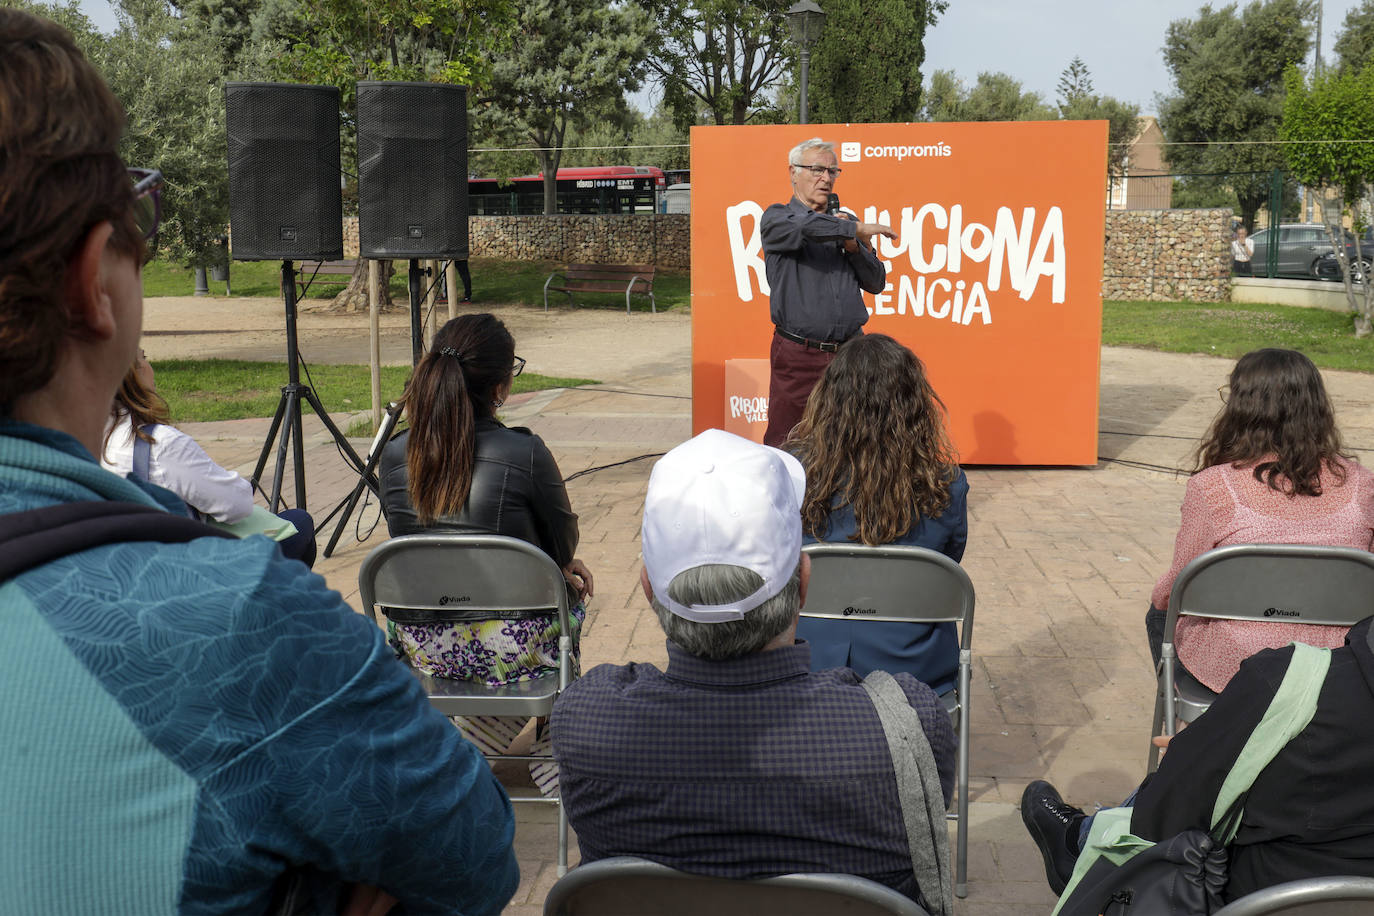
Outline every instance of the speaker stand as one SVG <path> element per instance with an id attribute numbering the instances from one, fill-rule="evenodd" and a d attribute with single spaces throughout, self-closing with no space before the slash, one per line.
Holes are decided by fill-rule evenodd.
<path id="1" fill-rule="evenodd" d="M 252 487 L 257 488 L 278 433 L 282 433 L 277 452 L 274 481 L 269 506 L 270 511 L 277 512 L 281 503 L 281 490 L 289 443 L 292 448 L 293 468 L 296 493 L 296 508 L 307 508 L 301 400 L 308 402 L 329 431 L 339 448 L 351 459 L 355 468 L 363 463 L 351 445 L 334 423 L 311 388 L 300 383 L 297 326 L 296 276 L 291 259 L 282 261 L 281 282 L 285 301 L 288 384 L 281 389 L 281 397 L 251 479 Z M 380 496 L 380 485 L 364 476 L 364 483 Z"/>
<path id="2" fill-rule="evenodd" d="M 422 314 L 422 304 L 424 295 L 422 291 L 422 278 L 427 274 L 427 270 L 421 269 L 419 259 L 411 258 L 408 263 L 408 290 L 411 324 L 413 366 L 417 366 L 425 351 L 423 335 L 424 316 Z"/>
<path id="3" fill-rule="evenodd" d="M 324 558 L 329 558 L 340 538 L 349 519 L 364 491 L 376 478 L 374 473 L 380 460 L 383 448 L 389 443 L 402 412 L 401 405 L 393 401 L 388 404 L 380 427 L 372 442 L 362 474 L 358 482 L 343 508 L 341 517 L 323 553 Z M 378 496 L 380 506 L 380 496 L 379 487 L 375 487 L 374 491 Z M 384 517 L 385 513 L 384 506 L 382 510 Z"/>

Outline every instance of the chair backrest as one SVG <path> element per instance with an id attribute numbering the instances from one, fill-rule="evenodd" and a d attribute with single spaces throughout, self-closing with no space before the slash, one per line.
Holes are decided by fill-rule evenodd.
<path id="1" fill-rule="evenodd" d="M 651 912 L 659 916 L 754 916 L 773 913 L 800 916 L 928 916 L 927 910 L 893 889 L 861 877 L 838 874 L 797 874 L 757 880 L 739 880 L 687 874 L 657 863 L 631 857 L 620 857 L 579 865 L 554 885 L 544 903 L 544 916 L 640 916 Z"/>
<path id="2" fill-rule="evenodd" d="M 523 616 L 542 613 L 559 616 L 563 633 L 570 633 L 568 596 L 564 578 L 553 560 L 536 546 L 515 538 L 482 534 L 426 533 L 392 538 L 370 551 L 359 569 L 359 594 L 366 613 L 375 620 L 380 606 L 384 614 L 395 610 L 419 612 L 481 611 L 484 617 Z"/>
<path id="3" fill-rule="evenodd" d="M 1248 544 L 1219 547 L 1197 557 L 1184 568 L 1175 581 L 1168 608 L 1165 639 L 1172 643 L 1177 616 L 1183 614 L 1232 619 L 1248 619 L 1350 626 L 1374 613 L 1374 553 L 1354 548 L 1287 544 Z"/>
<path id="4" fill-rule="evenodd" d="M 926 548 L 889 545 L 873 547 L 846 543 L 817 543 L 804 545 L 803 551 L 811 558 L 811 576 L 801 617 L 933 623 L 959 622 L 962 649 L 970 649 L 975 601 L 974 585 L 959 564 L 938 552 Z"/>
<path id="5" fill-rule="evenodd" d="M 1217 911 L 1213 916 L 1363 916 L 1374 911 L 1374 878 L 1366 877 L 1334 876 L 1297 880 L 1261 890 L 1234 901 Z"/>

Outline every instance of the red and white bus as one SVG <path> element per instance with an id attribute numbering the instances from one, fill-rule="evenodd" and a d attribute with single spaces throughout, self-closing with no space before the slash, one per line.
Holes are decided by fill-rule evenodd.
<path id="1" fill-rule="evenodd" d="M 666 175 L 660 168 L 641 166 L 560 167 L 557 174 L 558 212 L 563 213 L 651 213 L 656 211 L 659 196 L 667 187 Z M 469 210 L 472 215 L 538 214 L 543 212 L 543 173 L 516 177 L 507 182 L 496 179 L 475 178 L 469 180 Z"/>

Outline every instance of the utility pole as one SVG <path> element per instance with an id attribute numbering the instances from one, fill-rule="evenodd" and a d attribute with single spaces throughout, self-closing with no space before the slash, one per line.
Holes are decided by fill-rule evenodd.
<path id="1" fill-rule="evenodd" d="M 1314 75 L 1320 76 L 1323 69 L 1323 65 L 1321 53 L 1321 48 L 1323 21 L 1323 12 L 1324 0 L 1318 0 L 1317 5 L 1316 33 L 1314 66 Z"/>

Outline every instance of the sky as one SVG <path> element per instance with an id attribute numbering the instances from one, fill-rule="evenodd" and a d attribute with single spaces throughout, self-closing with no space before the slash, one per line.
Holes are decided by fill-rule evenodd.
<path id="1" fill-rule="evenodd" d="M 1025 90 L 1039 92 L 1050 104 L 1056 101 L 1059 76 L 1076 54 L 1086 63 L 1096 92 L 1139 105 L 1142 114 L 1156 114 L 1155 95 L 1171 93 L 1172 85 L 1161 51 L 1170 21 L 1194 17 L 1203 4 L 1197 0 L 1052 0 L 949 0 L 949 8 L 926 34 L 924 76 L 941 69 L 951 69 L 968 85 L 972 85 L 980 71 L 1002 71 L 1021 81 Z M 1322 55 L 1327 63 L 1333 59 L 1331 49 L 1348 10 L 1358 5 L 1358 0 L 1323 0 Z"/>
<path id="2" fill-rule="evenodd" d="M 980 71 L 1002 71 L 1021 81 L 1026 90 L 1039 92 L 1047 102 L 1055 102 L 1059 76 L 1076 54 L 1086 62 L 1096 92 L 1137 104 L 1144 115 L 1156 113 L 1155 96 L 1172 91 L 1161 50 L 1169 22 L 1194 16 L 1202 4 L 1199 0 L 970 0 L 949 0 L 949 8 L 926 34 L 926 61 L 921 71 L 927 76 L 938 69 L 951 69 L 970 86 Z M 1359 0 L 1324 0 L 1322 47 L 1324 59 L 1330 62 L 1336 34 L 1348 10 L 1358 5 Z M 98 27 L 109 32 L 115 24 L 108 0 L 80 0 L 80 6 Z M 649 88 L 633 96 L 636 106 L 651 110 L 658 96 Z"/>

